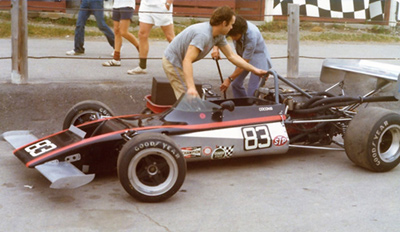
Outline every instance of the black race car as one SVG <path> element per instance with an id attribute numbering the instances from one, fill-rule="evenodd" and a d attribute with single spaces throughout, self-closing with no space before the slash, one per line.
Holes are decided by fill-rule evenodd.
<path id="1" fill-rule="evenodd" d="M 186 171 L 186 162 L 211 159 L 226 159 L 241 156 L 279 154 L 287 152 L 289 148 L 304 148 L 344 150 L 351 161 L 357 165 L 375 172 L 384 172 L 393 169 L 400 161 L 400 114 L 379 107 L 368 107 L 358 112 L 358 107 L 364 103 L 398 101 L 398 81 L 400 67 L 375 63 L 367 61 L 355 61 L 325 60 L 320 77 L 323 81 L 336 82 L 333 86 L 322 92 L 304 90 L 270 70 L 269 76 L 273 81 L 273 87 L 265 87 L 266 77 L 262 78 L 256 96 L 248 98 L 208 100 L 183 95 L 173 106 L 164 108 L 161 113 L 149 113 L 152 109 L 145 110 L 143 114 L 116 116 L 109 107 L 98 101 L 85 101 L 77 104 L 70 109 L 64 121 L 63 130 L 57 133 L 29 143 L 15 150 L 14 154 L 28 167 L 37 169 L 52 182 L 51 188 L 74 188 L 90 182 L 96 172 L 116 167 L 121 184 L 128 193 L 140 201 L 155 202 L 164 200 L 175 194 L 184 182 Z M 343 93 L 343 85 L 347 79 L 354 75 L 360 77 L 373 77 L 377 83 L 375 89 L 362 96 L 349 96 Z M 390 85 L 396 86 L 390 94 L 374 96 Z"/>

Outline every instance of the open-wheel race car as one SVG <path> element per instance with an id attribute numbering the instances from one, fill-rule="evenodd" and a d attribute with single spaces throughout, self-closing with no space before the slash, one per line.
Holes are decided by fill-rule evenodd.
<path id="1" fill-rule="evenodd" d="M 304 90 L 271 70 L 268 77 L 273 83 L 272 87 L 265 87 L 266 77 L 261 79 L 259 88 L 254 97 L 233 99 L 208 99 L 193 98 L 183 95 L 174 105 L 157 109 L 157 113 L 148 113 L 151 108 L 142 114 L 116 116 L 109 107 L 98 101 L 86 101 L 78 103 L 70 109 L 65 118 L 62 131 L 27 144 L 16 149 L 13 153 L 29 168 L 35 168 L 50 180 L 52 188 L 75 188 L 93 181 L 94 173 L 100 170 L 116 168 L 120 182 L 125 190 L 137 200 L 149 202 L 159 202 L 169 198 L 179 190 L 185 179 L 187 161 L 231 158 L 241 156 L 280 154 L 287 152 L 289 148 L 308 148 L 338 150 L 344 150 L 351 161 L 363 168 L 377 172 L 389 171 L 400 163 L 400 115 L 392 111 L 377 107 L 367 107 L 359 111 L 359 106 L 372 102 L 398 101 L 398 82 L 400 67 L 366 61 L 354 61 L 326 60 L 321 70 L 321 81 L 336 82 L 324 92 Z M 346 96 L 343 85 L 348 77 L 370 77 L 376 80 L 375 88 L 361 96 Z M 388 93 L 375 96 L 391 85 L 396 86 Z"/>

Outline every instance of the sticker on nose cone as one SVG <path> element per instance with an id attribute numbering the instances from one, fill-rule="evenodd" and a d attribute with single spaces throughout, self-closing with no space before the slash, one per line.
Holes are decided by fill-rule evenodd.
<path id="1" fill-rule="evenodd" d="M 230 158 L 232 156 L 234 148 L 234 146 L 217 146 L 217 147 L 213 152 L 211 158 L 214 159 L 221 159 Z"/>
<path id="2" fill-rule="evenodd" d="M 201 157 L 201 147 L 184 147 L 182 148 L 181 149 L 181 150 L 185 158 L 190 158 Z"/>
<path id="3" fill-rule="evenodd" d="M 273 140 L 273 144 L 276 146 L 281 146 L 285 145 L 288 141 L 288 140 L 285 136 L 279 135 L 280 136 L 276 136 Z"/>

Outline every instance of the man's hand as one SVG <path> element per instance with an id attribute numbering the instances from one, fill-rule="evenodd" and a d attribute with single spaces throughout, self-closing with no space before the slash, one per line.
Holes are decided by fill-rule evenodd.
<path id="1" fill-rule="evenodd" d="M 258 76 L 262 77 L 262 76 L 267 74 L 268 71 L 256 68 L 254 68 L 256 69 L 252 72 Z"/>
<path id="2" fill-rule="evenodd" d="M 211 57 L 215 60 L 221 59 L 219 50 L 217 46 L 214 46 L 211 53 Z"/>
<path id="3" fill-rule="evenodd" d="M 169 0 L 167 0 L 165 4 L 167 10 L 170 10 L 171 5 L 173 2 L 173 0 L 167 1 Z"/>
<path id="4" fill-rule="evenodd" d="M 220 88 L 221 92 L 225 92 L 229 87 L 230 83 L 231 83 L 229 79 L 227 79 L 229 78 L 225 79 L 223 83 L 221 84 Z"/>
<path id="5" fill-rule="evenodd" d="M 200 97 L 196 89 L 197 88 L 188 88 L 187 93 L 188 96 L 191 97 L 195 98 L 196 97 Z"/>

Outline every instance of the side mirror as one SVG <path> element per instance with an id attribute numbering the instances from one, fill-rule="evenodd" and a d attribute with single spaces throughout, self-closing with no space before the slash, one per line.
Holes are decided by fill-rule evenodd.
<path id="1" fill-rule="evenodd" d="M 231 112 L 234 110 L 235 106 L 234 102 L 232 101 L 224 101 L 224 102 L 220 104 L 222 110 L 229 110 Z"/>
<path id="2" fill-rule="evenodd" d="M 231 113 L 234 110 L 235 106 L 234 102 L 232 101 L 224 101 L 224 102 L 220 104 L 220 108 L 214 111 L 212 115 L 212 119 L 215 121 L 222 121 L 223 115 L 223 111 L 225 110 L 229 110 Z"/>

